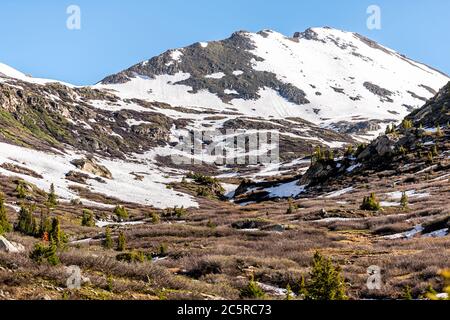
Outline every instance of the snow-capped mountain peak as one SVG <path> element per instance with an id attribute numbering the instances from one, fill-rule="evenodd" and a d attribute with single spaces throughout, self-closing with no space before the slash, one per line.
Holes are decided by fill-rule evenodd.
<path id="1" fill-rule="evenodd" d="M 70 87 L 74 87 L 73 85 L 63 82 L 54 80 L 38 78 L 35 78 L 29 75 L 27 75 L 13 68 L 12 67 L 2 63 L 0 63 L 0 82 L 4 81 L 8 79 L 14 79 L 35 84 L 39 84 L 43 85 L 51 83 L 60 83 L 66 86 Z"/>
<path id="2" fill-rule="evenodd" d="M 228 39 L 206 43 L 197 43 L 185 48 L 172 50 L 104 79 L 98 88 L 114 89 L 122 97 L 135 98 L 203 109 L 226 110 L 232 109 L 246 116 L 278 118 L 298 117 L 322 126 L 333 128 L 342 132 L 364 134 L 368 131 L 380 131 L 389 123 L 398 121 L 415 108 L 419 107 L 450 79 L 445 74 L 409 59 L 398 53 L 358 34 L 325 27 L 321 28 L 312 28 L 289 37 L 271 30 L 264 30 L 257 33 L 242 31 L 236 32 Z"/>

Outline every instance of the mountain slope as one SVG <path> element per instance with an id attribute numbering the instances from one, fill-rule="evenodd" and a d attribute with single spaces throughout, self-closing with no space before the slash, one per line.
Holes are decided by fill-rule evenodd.
<path id="1" fill-rule="evenodd" d="M 318 125 L 330 127 L 342 132 L 355 133 L 363 137 L 366 132 L 384 130 L 380 125 L 400 120 L 415 108 L 420 106 L 449 80 L 447 76 L 429 67 L 413 61 L 358 34 L 327 28 L 315 28 L 296 34 L 291 38 L 270 30 L 262 31 L 256 34 L 243 31 L 234 34 L 226 40 L 207 43 L 198 43 L 188 47 L 170 51 L 104 79 L 98 87 L 114 90 L 122 97 L 164 102 L 174 105 L 213 109 L 221 111 L 232 110 L 247 116 L 273 118 L 299 117 Z"/>
<path id="2" fill-rule="evenodd" d="M 317 152 L 311 166 L 305 173 L 291 172 L 287 178 L 280 180 L 275 179 L 261 182 L 244 181 L 235 193 L 235 200 L 240 203 L 257 202 L 280 198 L 321 196 L 336 189 L 341 190 L 331 194 L 334 198 L 353 191 L 369 181 L 384 178 L 394 184 L 405 185 L 430 180 L 430 182 L 448 180 L 450 165 L 450 146 L 449 142 L 450 130 L 450 82 L 423 106 L 406 117 L 402 124 L 389 130 L 366 146 L 361 145 L 340 154 L 332 160 L 328 159 L 320 159 Z M 431 174 L 435 176 L 434 180 L 428 178 Z"/>
<path id="3" fill-rule="evenodd" d="M 435 70 L 407 59 L 398 54 L 356 34 L 324 28 L 306 30 L 290 39 L 270 30 L 258 33 L 238 32 L 226 40 L 207 43 L 198 43 L 183 49 L 172 50 L 107 78 L 95 86 L 79 88 L 55 81 L 31 78 L 5 65 L 0 65 L 0 139 L 3 151 L 0 160 L 0 174 L 20 177 L 46 189 L 54 182 L 59 194 L 70 200 L 76 197 L 96 198 L 100 193 L 107 204 L 122 201 L 162 207 L 199 205 L 192 195 L 165 188 L 179 179 L 188 171 L 197 171 L 225 178 L 254 178 L 285 174 L 292 170 L 305 170 L 309 162 L 300 160 L 311 153 L 313 147 L 338 148 L 355 143 L 355 139 L 369 138 L 368 132 L 379 132 L 383 125 L 397 120 L 411 108 L 433 93 L 447 77 Z M 216 158 L 207 154 L 192 155 L 190 150 L 180 151 L 176 147 L 181 135 L 193 139 L 195 132 L 217 130 L 222 135 L 208 145 L 221 144 L 234 135 L 226 130 L 243 130 L 244 134 L 259 132 L 280 134 L 280 164 L 237 165 L 233 162 L 227 165 L 215 165 Z M 202 156 L 203 164 L 176 165 L 171 158 L 174 153 L 191 160 Z M 86 170 L 76 165 L 82 159 L 91 159 L 96 170 Z M 238 153 L 242 158 L 251 154 L 247 146 L 240 146 Z M 52 162 L 57 163 L 52 170 L 48 169 Z"/>

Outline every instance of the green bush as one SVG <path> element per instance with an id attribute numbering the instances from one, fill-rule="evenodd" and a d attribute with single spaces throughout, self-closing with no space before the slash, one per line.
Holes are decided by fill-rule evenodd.
<path id="1" fill-rule="evenodd" d="M 193 180 L 200 185 L 211 186 L 215 184 L 220 182 L 215 178 L 198 173 L 197 173 L 189 172 L 186 177 Z"/>
<path id="2" fill-rule="evenodd" d="M 403 299 L 406 300 L 413 300 L 413 298 L 410 286 L 406 286 L 404 289 L 403 295 Z"/>
<path id="3" fill-rule="evenodd" d="M 433 154 L 432 152 L 428 152 L 427 155 L 427 163 L 432 164 L 434 160 Z"/>
<path id="4" fill-rule="evenodd" d="M 163 216 L 167 218 L 175 217 L 180 218 L 181 218 L 187 215 L 187 210 L 186 210 L 183 205 L 180 209 L 176 206 L 172 209 L 168 208 L 164 211 Z"/>
<path id="5" fill-rule="evenodd" d="M 407 130 L 413 128 L 413 124 L 412 120 L 405 119 L 403 120 L 401 126 L 402 124 L 403 129 Z"/>
<path id="6" fill-rule="evenodd" d="M 291 214 L 295 213 L 295 211 L 299 208 L 292 202 L 294 201 L 290 198 L 288 201 L 288 208 L 286 212 L 286 214 Z"/>
<path id="7" fill-rule="evenodd" d="M 400 146 L 398 150 L 398 154 L 402 155 L 406 155 L 407 151 L 405 147 L 404 146 Z"/>
<path id="8" fill-rule="evenodd" d="M 447 269 L 440 272 L 441 277 L 442 276 L 444 283 L 444 293 L 448 293 L 446 298 L 440 298 L 438 297 L 436 292 L 432 287 L 430 284 L 430 289 L 426 296 L 427 296 L 428 299 L 435 300 L 450 300 L 450 269 Z"/>
<path id="9" fill-rule="evenodd" d="M 344 152 L 344 156 L 348 158 L 349 157 L 353 156 L 355 152 L 353 145 L 349 145 L 346 149 L 345 154 Z"/>
<path id="10" fill-rule="evenodd" d="M 164 243 L 160 245 L 158 249 L 158 255 L 161 256 L 167 256 L 168 252 L 168 248 L 167 244 Z"/>
<path id="11" fill-rule="evenodd" d="M 6 215 L 6 210 L 4 202 L 4 196 L 1 192 L 0 194 L 0 235 L 4 234 L 2 233 L 10 232 L 12 229 L 12 227 L 8 220 L 7 213 Z"/>
<path id="12" fill-rule="evenodd" d="M 304 277 L 300 286 L 300 294 L 307 300 L 347 300 L 345 283 L 340 274 L 340 266 L 335 267 L 330 259 L 325 258 L 318 252 L 316 252 L 313 259 L 312 265 L 312 269 L 309 275 L 309 281 L 305 282 Z"/>
<path id="13" fill-rule="evenodd" d="M 439 155 L 438 150 L 436 145 L 434 145 L 432 149 L 432 152 L 433 156 L 438 157 Z"/>
<path id="14" fill-rule="evenodd" d="M 120 205 L 117 205 L 114 210 L 114 213 L 119 219 L 124 220 L 128 219 L 129 217 L 129 216 L 128 212 L 126 208 Z"/>
<path id="15" fill-rule="evenodd" d="M 255 283 L 253 276 L 248 283 L 247 286 L 240 290 L 240 297 L 246 299 L 244 298 L 251 299 L 264 299 L 265 297 L 265 293 L 256 282 Z"/>
<path id="16" fill-rule="evenodd" d="M 20 199 L 24 199 L 26 198 L 28 194 L 26 186 L 24 182 L 23 181 L 19 181 L 17 185 L 15 190 L 17 194 L 17 198 Z"/>
<path id="17" fill-rule="evenodd" d="M 157 213 L 153 212 L 151 215 L 151 218 L 152 224 L 159 224 L 160 222 L 160 215 Z"/>
<path id="18" fill-rule="evenodd" d="M 372 211 L 379 211 L 381 208 L 380 203 L 377 198 L 376 199 L 375 193 L 370 193 L 372 194 L 368 197 L 364 197 L 363 202 L 361 206 L 361 210 Z"/>
<path id="19" fill-rule="evenodd" d="M 43 244 L 40 243 L 36 244 L 33 250 L 30 254 L 30 258 L 36 262 L 38 263 L 42 263 L 46 261 L 50 264 L 53 265 L 57 265 L 61 262 L 56 254 L 57 246 L 53 243 L 48 246 L 47 246 Z"/>
<path id="20" fill-rule="evenodd" d="M 212 197 L 220 197 L 224 195 L 225 190 L 220 183 L 220 181 L 216 178 L 208 176 L 198 173 L 194 173 L 190 172 L 186 177 L 193 180 L 193 181 L 201 186 L 196 190 L 198 196 L 211 198 Z M 186 184 L 186 179 L 184 179 L 184 184 Z"/>
<path id="21" fill-rule="evenodd" d="M 196 192 L 198 197 L 202 197 L 209 198 L 213 196 L 212 192 L 211 192 L 210 188 L 203 186 L 201 186 L 197 188 Z"/>
<path id="22" fill-rule="evenodd" d="M 81 225 L 85 227 L 95 227 L 95 223 L 94 214 L 91 210 L 85 209 L 84 208 L 83 213 Z"/>
<path id="23" fill-rule="evenodd" d="M 116 256 L 116 260 L 129 263 L 141 263 L 145 261 L 146 257 L 142 252 L 137 251 L 133 251 L 131 252 L 123 253 L 119 254 Z"/>

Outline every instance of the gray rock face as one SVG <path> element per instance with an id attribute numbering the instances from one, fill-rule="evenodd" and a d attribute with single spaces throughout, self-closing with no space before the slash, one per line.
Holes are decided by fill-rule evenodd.
<path id="1" fill-rule="evenodd" d="M 106 84 L 113 84 L 124 83 L 137 76 L 153 78 L 158 75 L 168 74 L 173 75 L 179 72 L 187 73 L 191 75 L 188 79 L 174 83 L 178 85 L 184 85 L 192 87 L 192 93 L 196 93 L 202 90 L 207 90 L 211 93 L 215 94 L 225 102 L 238 98 L 246 100 L 256 100 L 260 98 L 259 91 L 264 88 L 270 88 L 276 91 L 288 101 L 298 105 L 303 105 L 309 103 L 304 91 L 291 84 L 280 81 L 274 73 L 254 70 L 253 62 L 263 60 L 249 51 L 256 48 L 244 30 L 233 34 L 230 38 L 220 41 L 210 42 L 207 47 L 203 47 L 197 43 L 188 47 L 181 49 L 182 57 L 177 61 L 173 61 L 174 50 L 170 50 L 159 56 L 152 58 L 146 64 L 140 63 L 118 74 L 107 77 L 101 83 Z M 219 79 L 205 77 L 215 73 L 222 73 L 226 76 Z M 243 71 L 240 75 L 233 74 L 236 70 Z M 227 89 L 237 93 L 226 93 Z"/>
<path id="2" fill-rule="evenodd" d="M 0 140 L 8 143 L 17 144 L 42 151 L 54 152 L 54 149 L 63 150 L 68 144 L 76 149 L 109 157 L 124 158 L 125 154 L 147 150 L 158 145 L 165 145 L 168 141 L 168 136 L 170 129 L 174 124 L 178 127 L 183 126 L 183 121 L 174 120 L 162 114 L 153 112 L 151 102 L 142 106 L 150 111 L 140 112 L 129 110 L 113 111 L 103 110 L 92 106 L 91 101 L 100 101 L 113 105 L 121 100 L 117 97 L 110 93 L 88 88 L 70 88 L 57 83 L 43 86 L 14 79 L 14 86 L 4 83 L 0 83 L 0 110 L 5 112 L 0 118 L 0 126 L 4 130 L 0 135 Z M 145 124 L 134 128 L 126 122 L 132 120 Z M 7 135 L 3 132 L 15 132 Z M 135 99 L 134 103 L 141 103 Z"/>
<path id="3" fill-rule="evenodd" d="M 334 175 L 337 171 L 337 168 L 329 164 L 317 162 L 309 168 L 309 170 L 303 175 L 298 184 L 301 185 L 314 185 L 321 182 L 325 180 L 330 176 Z"/>
<path id="4" fill-rule="evenodd" d="M 372 131 L 376 131 L 381 129 L 381 125 L 384 124 L 394 123 L 396 120 L 385 120 L 387 121 L 379 120 L 369 120 L 365 121 L 357 122 L 342 121 L 332 124 L 332 129 L 340 133 L 351 134 L 363 134 Z"/>
<path id="5" fill-rule="evenodd" d="M 416 127 L 421 124 L 425 127 L 434 127 L 438 124 L 442 127 L 446 126 L 450 119 L 450 82 L 443 88 L 442 88 L 436 96 L 428 101 L 423 107 L 415 110 L 406 118 L 413 121 L 416 125 Z"/>
<path id="6" fill-rule="evenodd" d="M 362 160 L 367 159 L 375 155 L 382 157 L 389 155 L 394 151 L 397 140 L 395 140 L 389 136 L 385 135 L 383 135 L 375 140 L 371 145 L 367 148 L 358 156 L 358 160 Z"/>
<path id="7" fill-rule="evenodd" d="M 0 237 L 0 251 L 6 252 L 9 253 L 17 253 L 22 252 L 26 249 L 20 244 L 8 241 L 5 237 L 1 236 Z"/>
<path id="8" fill-rule="evenodd" d="M 323 40 L 319 40 L 318 38 L 318 34 L 313 30 L 310 28 L 302 32 L 296 32 L 293 37 L 294 40 L 302 39 L 319 41 L 325 42 Z"/>
<path id="9" fill-rule="evenodd" d="M 393 95 L 393 92 L 390 91 L 379 86 L 369 82 L 366 82 L 363 84 L 366 89 L 375 95 L 379 96 L 381 99 L 381 101 L 393 102 L 393 100 L 389 97 Z"/>

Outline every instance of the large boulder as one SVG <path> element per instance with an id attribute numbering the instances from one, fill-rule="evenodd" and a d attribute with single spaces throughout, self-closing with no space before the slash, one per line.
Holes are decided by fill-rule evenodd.
<path id="1" fill-rule="evenodd" d="M 80 170 L 98 176 L 108 179 L 112 179 L 112 175 L 110 171 L 104 166 L 97 163 L 95 161 L 93 158 L 88 158 L 84 159 L 77 159 L 72 161 L 71 163 Z"/>
<path id="2" fill-rule="evenodd" d="M 398 140 L 388 135 L 383 135 L 375 140 L 372 144 L 368 147 L 358 156 L 358 160 L 363 160 L 371 157 L 376 156 L 382 157 L 391 155 L 395 151 L 395 146 Z"/>
<path id="3" fill-rule="evenodd" d="M 307 172 L 303 175 L 298 184 L 301 185 L 307 185 L 311 186 L 325 181 L 330 177 L 335 175 L 339 170 L 335 165 L 336 164 L 328 163 L 316 162 L 309 168 Z"/>
<path id="4" fill-rule="evenodd" d="M 0 237 L 0 252 L 15 253 L 23 252 L 26 249 L 20 244 L 8 241 L 5 237 L 1 236 Z"/>

